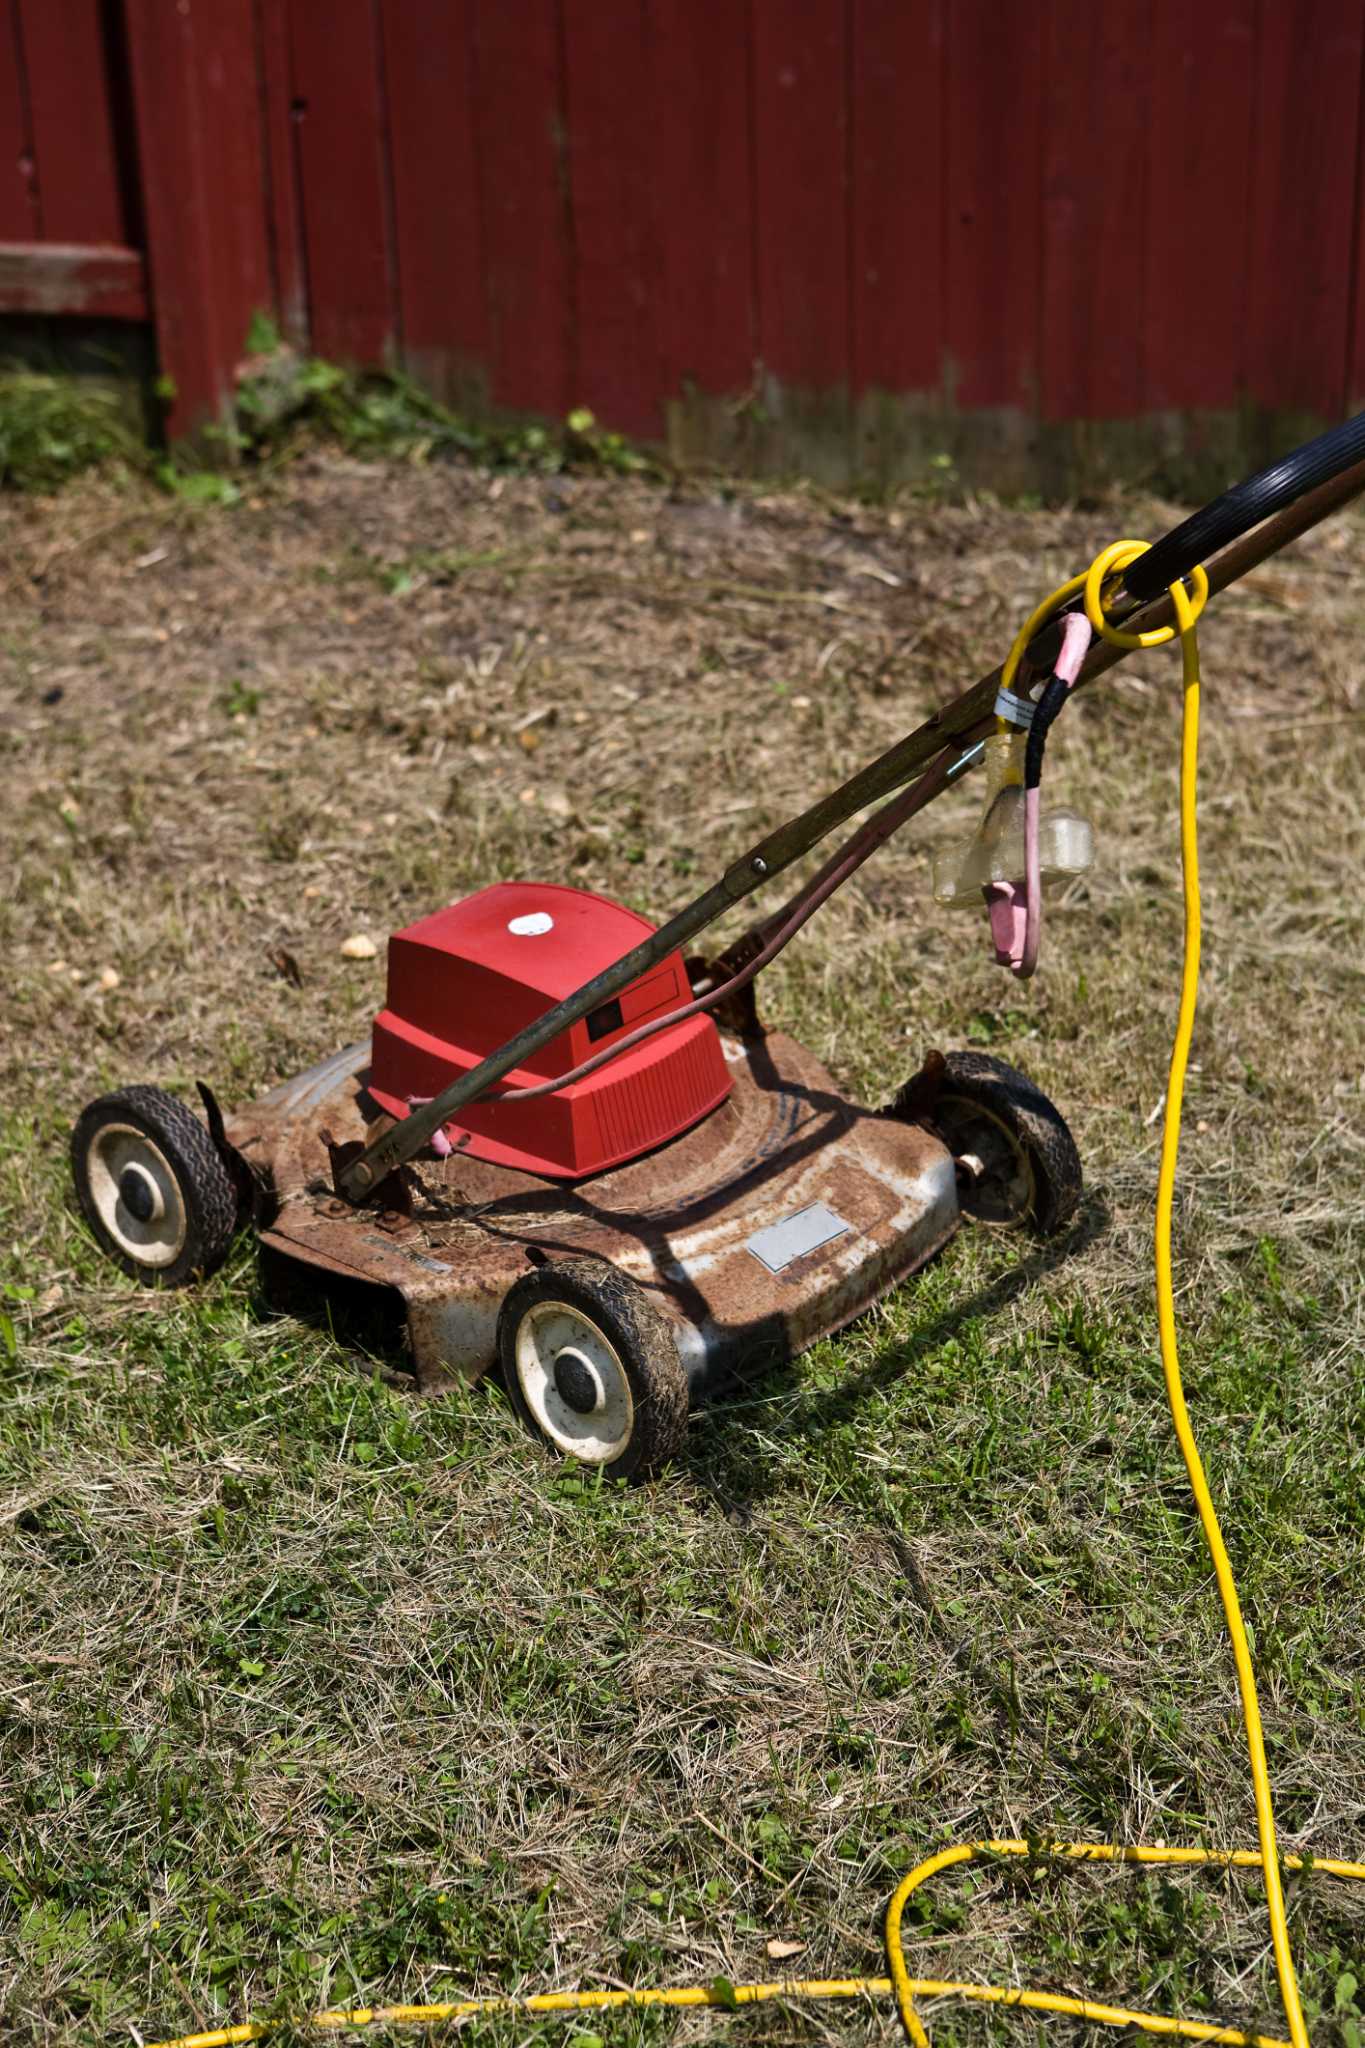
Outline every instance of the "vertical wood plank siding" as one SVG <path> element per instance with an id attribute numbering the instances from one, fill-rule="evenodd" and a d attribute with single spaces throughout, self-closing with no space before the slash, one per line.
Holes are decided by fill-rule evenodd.
<path id="1" fill-rule="evenodd" d="M 1114 466 L 1200 446 L 1224 464 L 1260 433 L 1339 414 L 1364 396 L 1365 0 L 1147 0 L 1101 8 L 1077 0 L 0 0 L 0 242 L 16 277 L 29 244 L 146 257 L 149 301 L 129 291 L 126 318 L 149 304 L 182 429 L 224 410 L 252 312 L 269 309 L 296 344 L 361 365 L 401 367 L 457 405 L 558 417 L 574 407 L 689 456 L 888 477 L 946 460 L 1008 487 L 1067 480 L 1097 447 Z"/>

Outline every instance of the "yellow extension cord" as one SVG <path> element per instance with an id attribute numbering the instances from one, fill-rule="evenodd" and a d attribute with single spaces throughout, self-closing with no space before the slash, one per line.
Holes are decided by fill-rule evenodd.
<path id="1" fill-rule="evenodd" d="M 1057 607 L 1081 591 L 1093 631 L 1123 647 L 1159 645 L 1179 636 L 1183 667 L 1180 827 L 1185 916 L 1185 940 L 1179 1014 L 1170 1060 L 1155 1218 L 1155 1277 L 1161 1355 L 1172 1417 L 1217 1580 L 1235 1661 L 1253 1783 L 1260 1849 L 1224 1851 L 1075 1841 L 1041 1847 L 1016 1838 L 956 1844 L 924 1860 L 901 1881 L 888 1903 L 884 1929 L 890 1977 L 780 1980 L 736 1986 L 686 1986 L 481 1997 L 443 2004 L 327 2010 L 310 2021 L 321 2032 L 388 2024 L 431 2024 L 496 2013 L 543 2014 L 653 2007 L 741 2006 L 776 1999 L 832 2000 L 894 1995 L 906 2033 L 916 2048 L 930 2048 L 915 1999 L 943 1997 L 1056 2013 L 1104 2025 L 1242 2048 L 1309 2048 L 1289 1937 L 1256 1684 L 1235 1582 L 1191 1424 L 1179 1367 L 1172 1278 L 1171 1227 L 1184 1086 L 1196 1008 L 1201 933 L 1196 814 L 1200 677 L 1196 623 L 1209 594 L 1203 569 L 1193 571 L 1193 598 L 1180 583 L 1171 588 L 1177 624 L 1143 635 L 1126 634 L 1108 623 L 1103 610 L 1103 584 L 1147 548 L 1141 541 L 1118 541 L 1102 552 L 1085 573 L 1063 584 L 1038 606 L 1014 641 L 1002 672 L 1002 687 L 1011 686 L 1027 644 Z M 946 1868 L 982 1856 L 1036 1858 L 1048 1854 L 1072 1861 L 1257 1868 L 1264 1872 L 1274 1955 L 1290 2041 L 1212 2023 L 1174 2018 L 1047 1991 L 910 1977 L 905 1959 L 901 1923 L 907 1902 L 922 1883 Z M 274 2023 L 247 2021 L 238 2025 L 185 2035 L 147 2048 L 228 2048 L 267 2037 Z M 1365 1863 L 1287 1855 L 1285 1866 L 1365 1881 Z"/>

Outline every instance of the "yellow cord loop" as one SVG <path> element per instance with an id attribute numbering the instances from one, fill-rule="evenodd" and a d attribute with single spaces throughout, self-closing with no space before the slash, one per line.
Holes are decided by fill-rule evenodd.
<path id="1" fill-rule="evenodd" d="M 1193 630 L 1207 603 L 1209 592 L 1208 576 L 1202 566 L 1195 567 L 1190 578 L 1194 594 L 1186 593 L 1183 584 L 1172 585 L 1170 591 L 1177 615 L 1176 624 L 1141 633 L 1125 632 L 1110 623 L 1105 614 L 1102 592 L 1106 580 L 1126 568 L 1149 549 L 1150 544 L 1132 539 L 1113 542 L 1095 558 L 1087 572 L 1063 587 L 1069 596 L 1078 588 L 1083 589 L 1086 615 L 1095 633 L 1125 649 L 1147 649 L 1167 644 L 1179 634 L 1186 659 L 1184 679 L 1186 690 L 1199 684 L 1197 648 Z M 1182 857 L 1186 849 L 1182 834 Z"/>
<path id="2" fill-rule="evenodd" d="M 779 1999 L 830 2000 L 893 1995 L 913 2048 L 930 2048 L 915 1999 L 945 1997 L 1061 2014 L 1097 2024 L 1237 2048 L 1309 2048 L 1288 1932 L 1270 1785 L 1253 1666 L 1233 1575 L 1185 1401 L 1177 1346 L 1171 1256 L 1172 1212 L 1184 1088 L 1195 1017 L 1200 954 L 1200 907 L 1196 813 L 1200 676 L 1196 624 L 1209 595 L 1204 569 L 1171 588 L 1176 624 L 1145 634 L 1126 633 L 1108 622 L 1102 601 L 1105 583 L 1147 549 L 1147 543 L 1123 539 L 1103 551 L 1084 573 L 1065 582 L 1036 608 L 1013 642 L 1002 671 L 1002 688 L 1010 688 L 1029 641 L 1063 603 L 1083 591 L 1086 614 L 1095 633 L 1125 648 L 1152 647 L 1180 638 L 1184 686 L 1180 781 L 1180 833 L 1185 915 L 1185 939 L 1178 1019 L 1170 1058 L 1155 1218 L 1155 1276 L 1160 1348 L 1169 1406 L 1219 1589 L 1234 1655 L 1254 1791 L 1260 1849 L 1217 1850 L 1073 1841 L 1045 1851 L 1016 1838 L 957 1844 L 926 1858 L 901 1881 L 889 1901 L 884 1925 L 889 1977 L 776 1980 L 733 1987 L 683 1986 L 474 1998 L 450 2004 L 328 2010 L 315 2015 L 311 2026 L 322 2032 L 390 2024 L 433 2024 L 489 2013 L 546 2014 L 651 2007 L 726 2007 Z M 1041 1990 L 910 1977 L 904 1951 L 902 1921 L 906 1904 L 921 1884 L 945 1869 L 982 1856 L 1037 1858 L 1050 1855 L 1071 1861 L 1261 1869 L 1264 1874 L 1274 1953 L 1290 2041 L 1221 2025 L 1154 2014 Z M 274 2024 L 249 2021 L 154 2044 L 154 2048 L 227 2048 L 264 2039 Z M 1330 1876 L 1365 1881 L 1365 1864 L 1315 1857 L 1310 1868 Z M 1288 1854 L 1282 1860 L 1289 1869 L 1309 1868 L 1308 1859 Z"/>

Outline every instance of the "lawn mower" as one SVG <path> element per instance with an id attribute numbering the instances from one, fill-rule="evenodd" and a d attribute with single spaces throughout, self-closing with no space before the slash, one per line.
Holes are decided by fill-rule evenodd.
<path id="1" fill-rule="evenodd" d="M 986 904 L 997 961 L 1025 977 L 1036 964 L 1043 884 L 1081 872 L 1093 853 L 1086 821 L 1040 807 L 1045 735 L 1072 692 L 1112 666 L 1127 649 L 1092 633 L 1079 577 L 1070 597 L 1024 627 L 1006 663 L 802 814 L 768 834 L 662 928 L 594 893 L 551 883 L 497 882 L 393 935 L 385 1000 L 370 1035 L 227 1117 L 202 1082 L 203 1120 L 162 1089 L 133 1085 L 89 1104 L 73 1129 L 77 1200 L 99 1244 L 138 1281 L 176 1287 L 214 1269 L 248 1216 L 271 1256 L 324 1289 L 369 1289 L 401 1308 L 418 1387 L 429 1392 L 500 1368 L 512 1405 L 545 1445 L 617 1478 L 646 1478 L 678 1452 L 691 1407 L 849 1323 L 942 1248 L 965 1219 L 1058 1232 L 1074 1216 L 1083 1190 L 1078 1152 L 1061 1113 L 1028 1078 L 982 1051 L 931 1052 L 872 1109 L 849 1102 L 811 1052 L 759 1020 L 753 983 L 821 905 L 898 829 L 980 761 L 988 771 L 980 828 L 934 869 L 939 900 Z M 1172 621 L 1172 585 L 1197 573 L 1217 592 L 1365 487 L 1365 414 L 1221 495 L 1146 551 L 1118 550 L 1097 594 L 1105 617 L 1134 644 Z M 698 935 L 853 817 L 881 802 L 809 881 L 715 958 L 690 950 Z"/>

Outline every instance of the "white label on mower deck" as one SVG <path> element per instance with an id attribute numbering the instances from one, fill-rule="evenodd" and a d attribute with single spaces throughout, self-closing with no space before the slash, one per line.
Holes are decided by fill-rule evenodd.
<path id="1" fill-rule="evenodd" d="M 822 1203 L 816 1203 L 754 1234 L 747 1242 L 747 1248 L 770 1272 L 779 1273 L 796 1260 L 847 1233 L 852 1227 Z"/>
<path id="2" fill-rule="evenodd" d="M 554 928 L 554 919 L 546 912 L 534 912 L 515 917 L 509 921 L 507 928 L 509 933 L 519 936 L 536 936 L 546 934 Z"/>

